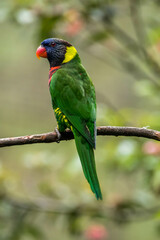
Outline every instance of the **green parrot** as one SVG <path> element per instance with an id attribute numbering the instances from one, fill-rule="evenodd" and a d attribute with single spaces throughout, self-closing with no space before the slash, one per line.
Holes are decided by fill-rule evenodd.
<path id="1" fill-rule="evenodd" d="M 64 40 L 56 38 L 51 38 L 44 40 L 38 48 L 36 52 L 37 57 L 40 58 L 40 57 L 47 58 L 50 64 L 49 79 L 48 83 L 51 96 L 52 104 L 55 115 L 58 125 L 58 131 L 62 132 L 68 127 L 73 133 L 75 140 L 76 146 L 80 159 L 85 177 L 90 185 L 91 189 L 96 196 L 97 199 L 102 199 L 102 195 L 96 171 L 94 152 L 96 145 L 96 104 L 95 89 L 93 84 L 86 71 L 82 65 L 81 61 L 76 49 L 68 42 Z"/>

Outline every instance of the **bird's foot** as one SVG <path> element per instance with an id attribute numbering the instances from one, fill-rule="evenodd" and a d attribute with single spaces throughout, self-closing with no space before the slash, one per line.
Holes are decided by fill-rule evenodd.
<path id="1" fill-rule="evenodd" d="M 58 129 L 58 126 L 57 128 L 56 126 L 55 131 L 57 135 L 57 139 L 56 142 L 59 143 L 60 143 L 61 135 Z"/>

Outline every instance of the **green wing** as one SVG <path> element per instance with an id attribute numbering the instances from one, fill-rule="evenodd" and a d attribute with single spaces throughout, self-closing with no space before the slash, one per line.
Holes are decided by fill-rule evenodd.
<path id="1" fill-rule="evenodd" d="M 96 139 L 95 138 L 96 128 L 95 124 L 96 118 L 96 107 L 95 90 L 93 85 L 87 74 L 85 74 L 85 79 L 78 78 L 79 74 L 68 74 L 68 69 L 60 69 L 56 75 L 56 80 L 54 77 L 53 85 L 50 86 L 50 89 L 53 101 L 56 102 L 56 106 L 58 106 L 65 115 L 70 122 L 87 140 L 91 145 L 91 146 L 95 148 L 95 143 Z"/>

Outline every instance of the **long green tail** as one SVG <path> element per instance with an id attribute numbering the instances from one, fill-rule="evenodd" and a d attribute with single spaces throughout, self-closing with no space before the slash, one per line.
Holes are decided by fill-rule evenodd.
<path id="1" fill-rule="evenodd" d="M 73 132 L 77 149 L 81 162 L 84 174 L 86 178 L 90 185 L 91 189 L 96 196 L 97 200 L 100 199 L 102 200 L 102 195 L 98 179 L 96 171 L 95 161 L 94 152 L 92 147 L 84 137 L 74 128 L 73 127 Z"/>

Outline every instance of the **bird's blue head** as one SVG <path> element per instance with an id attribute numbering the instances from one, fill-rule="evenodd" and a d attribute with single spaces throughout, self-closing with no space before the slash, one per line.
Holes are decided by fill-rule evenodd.
<path id="1" fill-rule="evenodd" d="M 45 39 L 38 48 L 36 52 L 37 57 L 40 59 L 40 57 L 47 58 L 49 62 L 51 67 L 59 66 L 70 61 L 76 56 L 77 52 L 75 48 L 68 42 L 64 40 L 56 38 L 47 38 L 49 39 Z"/>

